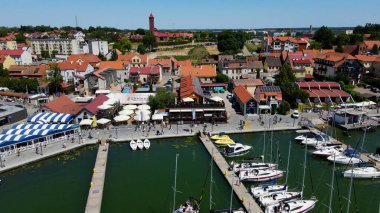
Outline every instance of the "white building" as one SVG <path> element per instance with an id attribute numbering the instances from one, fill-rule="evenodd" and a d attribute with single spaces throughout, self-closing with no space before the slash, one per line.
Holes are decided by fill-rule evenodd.
<path id="1" fill-rule="evenodd" d="M 32 55 L 27 51 L 21 50 L 0 50 L 0 55 L 8 55 L 14 59 L 17 65 L 31 65 L 33 61 L 32 59 Z"/>

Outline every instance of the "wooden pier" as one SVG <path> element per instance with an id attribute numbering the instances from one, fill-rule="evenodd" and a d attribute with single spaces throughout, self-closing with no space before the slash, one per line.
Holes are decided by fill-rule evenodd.
<path id="1" fill-rule="evenodd" d="M 92 181 L 91 182 L 86 206 L 85 213 L 100 213 L 101 209 L 102 200 L 106 171 L 107 161 L 108 151 L 109 145 L 104 143 L 105 144 L 100 144 L 99 147 L 93 173 Z"/>
<path id="2" fill-rule="evenodd" d="M 242 203 L 247 212 L 252 213 L 256 213 L 263 212 L 262 210 L 253 198 L 246 188 L 243 183 L 240 183 L 239 179 L 233 171 L 228 171 L 229 165 L 222 155 L 218 150 L 216 146 L 215 146 L 207 135 L 202 135 L 200 138 L 203 144 L 206 148 L 210 155 L 211 156 L 213 156 L 214 161 L 218 167 L 224 175 L 226 179 Z"/>
<path id="3" fill-rule="evenodd" d="M 365 153 L 361 153 L 360 156 L 361 160 L 365 162 L 369 162 L 374 164 L 375 167 L 380 170 L 380 162 L 374 160 L 368 157 L 369 154 Z M 341 143 L 343 148 L 347 148 L 348 146 L 342 142 L 330 136 L 329 135 L 329 140 L 334 143 Z M 315 134 L 325 134 L 319 130 L 314 128 L 310 128 L 310 132 L 314 133 Z"/>

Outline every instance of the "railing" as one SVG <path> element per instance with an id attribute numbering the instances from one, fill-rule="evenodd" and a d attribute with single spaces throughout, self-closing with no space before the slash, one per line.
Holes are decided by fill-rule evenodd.
<path id="1" fill-rule="evenodd" d="M 186 103 L 180 103 L 178 104 L 170 104 L 166 107 L 169 108 L 213 108 L 217 107 L 224 108 L 225 106 L 225 104 L 223 103 L 214 103 L 202 104 Z"/>

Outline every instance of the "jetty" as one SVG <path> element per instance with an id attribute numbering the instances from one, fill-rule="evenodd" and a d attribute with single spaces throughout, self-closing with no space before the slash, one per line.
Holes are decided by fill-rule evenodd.
<path id="1" fill-rule="evenodd" d="M 360 155 L 360 159 L 364 162 L 368 162 L 374 164 L 374 167 L 380 170 L 380 162 L 374 160 L 368 157 L 370 155 L 367 153 L 361 153 Z M 347 148 L 349 146 L 342 142 L 330 136 L 328 136 L 330 141 L 334 143 L 336 143 L 341 144 L 343 148 Z M 309 130 L 314 134 L 326 134 L 315 128 L 310 128 Z"/>
<path id="2" fill-rule="evenodd" d="M 93 171 L 92 182 L 91 180 L 89 191 L 87 202 L 85 210 L 85 213 L 100 213 L 102 201 L 104 186 L 106 171 L 108 152 L 109 148 L 109 144 L 104 141 L 102 141 L 102 142 L 99 146 L 95 164 Z"/>
<path id="3" fill-rule="evenodd" d="M 227 181 L 233 189 L 235 193 L 238 197 L 242 203 L 247 212 L 252 213 L 256 213 L 263 212 L 259 205 L 256 202 L 246 188 L 242 182 L 241 184 L 239 179 L 233 171 L 229 171 L 229 165 L 225 159 L 215 146 L 207 135 L 202 135 L 199 137 L 202 142 L 211 156 L 212 156 L 215 163 L 224 175 Z"/>

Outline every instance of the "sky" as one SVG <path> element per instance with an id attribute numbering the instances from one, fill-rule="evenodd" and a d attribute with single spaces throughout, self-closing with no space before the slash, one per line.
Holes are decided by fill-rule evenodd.
<path id="1" fill-rule="evenodd" d="M 378 10 L 380 6 L 380 0 L 227 0 L 137 0 L 133 1 L 129 0 L 14 0 L 8 1 L 0 0 L 0 26 L 40 25 L 61 26 L 75 26 L 75 16 L 79 17 L 78 22 L 79 27 L 100 26 L 108 26 L 123 29 L 132 29 L 141 28 L 148 29 L 148 17 L 151 12 L 155 15 L 155 28 L 160 29 L 234 29 L 243 28 L 247 29 L 254 28 L 292 28 L 313 26 L 318 27 L 324 25 L 331 27 L 348 27 L 360 25 L 367 23 L 380 23 L 380 14 Z"/>

